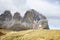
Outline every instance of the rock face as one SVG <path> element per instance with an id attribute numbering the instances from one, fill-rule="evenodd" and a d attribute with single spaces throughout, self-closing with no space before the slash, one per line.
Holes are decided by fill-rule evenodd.
<path id="1" fill-rule="evenodd" d="M 22 16 L 21 18 L 20 13 L 16 12 L 13 17 L 13 19 L 18 21 L 22 19 Z"/>
<path id="2" fill-rule="evenodd" d="M 48 22 L 48 20 L 47 19 L 43 19 L 39 21 L 38 24 L 38 28 L 41 29 L 49 29 Z"/>
<path id="3" fill-rule="evenodd" d="M 24 17 L 23 20 L 30 23 L 34 21 L 39 21 L 41 19 L 46 19 L 46 17 L 33 9 L 29 10 L 26 12 Z"/>
<path id="4" fill-rule="evenodd" d="M 8 10 L 6 10 L 2 15 L 1 13 L 1 17 L 5 20 L 4 21 L 8 20 L 8 21 L 12 19 L 12 16 L 10 11 Z"/>
<path id="5" fill-rule="evenodd" d="M 45 29 L 49 29 L 48 22 L 45 16 L 41 14 L 33 9 L 29 10 L 25 13 L 24 19 L 23 17 L 23 22 L 29 23 L 27 24 L 31 26 L 30 27 L 34 28 L 33 27 L 33 23 L 35 25 L 34 29 L 40 29 L 39 25 L 42 25 L 42 27 L 40 28 Z M 30 24 L 31 24 L 32 25 L 30 25 Z"/>
<path id="6" fill-rule="evenodd" d="M 38 17 L 39 13 L 32 9 L 30 10 L 28 10 L 25 14 L 24 18 L 22 19 L 26 22 L 31 23 L 35 20 L 40 20 L 39 15 Z"/>
<path id="7" fill-rule="evenodd" d="M 12 16 L 10 12 L 11 11 L 6 10 L 3 14 L 0 15 L 0 23 L 1 27 L 0 28 L 3 28 L 13 30 L 20 30 L 33 29 L 49 29 L 48 21 L 46 17 L 35 10 L 33 9 L 31 9 L 27 11 L 26 12 L 23 18 L 21 17 L 20 13 L 16 12 L 12 18 Z M 3 25 L 3 26 L 2 27 L 2 25 Z"/>
<path id="8" fill-rule="evenodd" d="M 2 28 L 6 28 L 4 27 L 8 25 L 8 23 L 12 18 L 11 12 L 8 10 L 7 10 L 2 14 L 0 16 L 0 20 L 1 18 L 0 22 L 1 26 L 0 27 Z"/>

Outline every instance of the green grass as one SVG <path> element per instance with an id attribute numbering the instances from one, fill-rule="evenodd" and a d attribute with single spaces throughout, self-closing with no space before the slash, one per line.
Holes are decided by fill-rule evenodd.
<path id="1" fill-rule="evenodd" d="M 35 31 L 31 30 L 26 30 L 24 31 L 11 31 L 7 33 L 7 34 L 0 37 L 1 40 L 60 40 L 60 30 L 33 30 Z"/>

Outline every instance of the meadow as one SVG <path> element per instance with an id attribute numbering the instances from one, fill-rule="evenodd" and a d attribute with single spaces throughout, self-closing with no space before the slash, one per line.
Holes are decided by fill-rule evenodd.
<path id="1" fill-rule="evenodd" d="M 60 30 L 46 30 L 40 29 L 42 30 L 38 29 L 40 30 L 33 29 L 35 30 L 29 30 L 17 31 L 5 30 L 3 29 L 2 31 L 0 28 L 0 40 L 60 40 Z"/>

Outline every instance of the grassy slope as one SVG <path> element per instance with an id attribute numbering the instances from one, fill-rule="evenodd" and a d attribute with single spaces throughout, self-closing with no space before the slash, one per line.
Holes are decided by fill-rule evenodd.
<path id="1" fill-rule="evenodd" d="M 33 30 L 35 31 L 31 30 L 24 30 L 26 31 L 21 31 L 15 32 L 17 31 L 11 31 L 7 33 L 7 34 L 0 37 L 1 40 L 60 40 L 60 30 Z"/>

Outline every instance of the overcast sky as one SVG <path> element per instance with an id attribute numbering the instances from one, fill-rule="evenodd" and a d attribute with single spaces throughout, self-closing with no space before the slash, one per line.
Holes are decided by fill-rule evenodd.
<path id="1" fill-rule="evenodd" d="M 60 0 L 0 0 L 0 14 L 4 12 L 6 10 L 10 10 L 12 14 L 13 15 L 17 10 L 21 15 L 22 17 L 26 11 L 26 10 L 33 9 L 37 10 L 39 12 L 47 17 L 49 23 L 49 27 L 52 29 L 60 29 Z"/>

